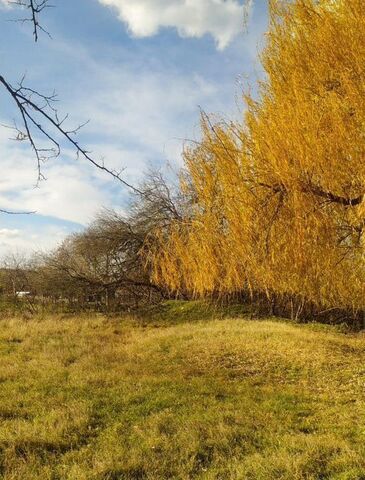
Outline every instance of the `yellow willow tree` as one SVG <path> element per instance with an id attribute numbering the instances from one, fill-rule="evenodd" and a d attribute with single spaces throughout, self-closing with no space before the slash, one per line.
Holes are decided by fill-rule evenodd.
<path id="1" fill-rule="evenodd" d="M 227 293 L 246 290 L 301 297 L 317 305 L 359 310 L 365 308 L 365 247 L 364 243 L 365 207 L 365 12 L 362 0 L 278 0 L 270 2 L 270 26 L 261 60 L 267 76 L 259 85 L 259 100 L 246 96 L 247 112 L 243 124 L 214 123 L 202 115 L 202 143 L 185 151 L 186 173 L 182 176 L 181 188 L 190 199 L 185 219 L 171 224 L 168 230 L 156 232 L 149 245 L 149 257 L 154 267 L 155 280 L 175 290 L 186 290 L 198 295 L 214 292 Z"/>

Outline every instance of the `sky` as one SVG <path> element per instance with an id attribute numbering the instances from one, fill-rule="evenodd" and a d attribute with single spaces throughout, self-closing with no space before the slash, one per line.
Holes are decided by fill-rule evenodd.
<path id="1" fill-rule="evenodd" d="M 267 27 L 267 0 L 219 0 L 53 0 L 54 7 L 42 13 L 41 21 L 52 36 L 41 35 L 37 43 L 33 42 L 31 25 L 12 21 L 25 15 L 18 8 L 9 6 L 6 0 L 0 0 L 0 74 L 15 86 L 25 74 L 27 85 L 43 93 L 57 92 L 57 107 L 62 114 L 69 113 L 68 126 L 74 126 L 89 121 L 79 133 L 78 140 L 98 162 L 103 161 L 109 168 L 123 170 L 123 178 L 137 185 L 150 167 L 165 169 L 168 164 L 177 170 L 182 164 L 181 153 L 184 143 L 190 139 L 199 140 L 199 109 L 226 118 L 241 118 L 244 107 L 241 98 L 242 89 L 255 88 L 255 83 L 261 74 L 258 53 L 263 46 Z M 42 165 L 42 172 L 47 179 L 37 185 L 36 161 L 28 146 L 12 139 L 13 132 L 7 127 L 19 121 L 18 114 L 6 92 L 0 90 L 0 209 L 36 212 L 30 215 L 0 215 L 0 257 L 13 253 L 28 253 L 55 248 L 68 234 L 82 230 L 102 208 L 113 208 L 120 212 L 127 212 L 130 196 L 127 190 L 109 176 L 76 157 L 70 146 L 64 145 L 61 156 Z M 243 22 L 246 14 L 248 19 L 246 29 Z"/>

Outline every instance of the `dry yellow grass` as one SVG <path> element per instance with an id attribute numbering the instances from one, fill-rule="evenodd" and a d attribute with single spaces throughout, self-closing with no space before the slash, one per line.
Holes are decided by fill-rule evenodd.
<path id="1" fill-rule="evenodd" d="M 169 324 L 165 311 L 164 321 L 154 320 L 153 326 L 131 319 L 107 319 L 103 317 L 53 318 L 25 321 L 17 319 L 2 320 L 0 324 L 0 478 L 5 480 L 172 479 L 285 479 L 289 480 L 312 479 L 360 480 L 365 478 L 365 362 L 365 338 L 360 334 L 343 334 L 330 327 L 300 326 L 284 322 L 234 319 L 198 321 Z M 183 310 L 188 307 L 182 304 L 177 307 Z"/>

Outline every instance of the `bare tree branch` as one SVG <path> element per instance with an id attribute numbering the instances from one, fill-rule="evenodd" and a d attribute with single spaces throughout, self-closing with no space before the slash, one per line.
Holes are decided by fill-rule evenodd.
<path id="1" fill-rule="evenodd" d="M 53 7 L 53 5 L 49 4 L 49 0 L 14 0 L 7 3 L 25 8 L 29 11 L 29 17 L 18 19 L 13 21 L 24 23 L 31 23 L 33 27 L 33 34 L 35 42 L 37 42 L 39 37 L 39 31 L 41 31 L 50 37 L 49 32 L 40 24 L 39 20 L 39 16 L 45 9 Z"/>
<path id="2" fill-rule="evenodd" d="M 0 213 L 14 215 L 28 215 L 36 213 L 35 211 L 13 211 L 2 209 L 0 209 Z"/>
<path id="3" fill-rule="evenodd" d="M 16 139 L 21 141 L 28 140 L 35 155 L 37 162 L 38 177 L 37 183 L 44 179 L 42 171 L 42 163 L 51 158 L 59 157 L 61 151 L 61 147 L 60 143 L 61 139 L 65 140 L 74 147 L 77 157 L 81 157 L 85 159 L 98 169 L 107 173 L 137 194 L 141 194 L 141 191 L 126 181 L 121 176 L 121 172 L 106 167 L 103 162 L 99 162 L 92 158 L 90 153 L 75 140 L 74 136 L 85 124 L 79 125 L 75 128 L 67 129 L 63 126 L 68 116 L 59 117 L 58 112 L 54 105 L 57 99 L 55 92 L 50 95 L 44 95 L 31 88 L 23 86 L 24 76 L 17 87 L 14 87 L 0 74 L 0 83 L 12 98 L 20 114 L 22 122 L 22 127 L 20 128 L 15 125 L 13 129 L 17 131 Z M 41 136 L 49 145 L 45 148 L 40 146 L 36 139 L 37 134 Z"/>
<path id="4" fill-rule="evenodd" d="M 24 75 L 17 87 L 13 86 L 0 74 L 0 84 L 11 97 L 20 115 L 21 125 L 19 126 L 15 122 L 13 127 L 8 127 L 15 131 L 14 141 L 28 141 L 36 157 L 38 175 L 36 185 L 45 178 L 42 172 L 42 165 L 46 160 L 59 157 L 61 153 L 61 142 L 66 140 L 75 150 L 77 158 L 84 158 L 96 168 L 107 173 L 137 194 L 143 193 L 121 177 L 122 172 L 106 167 L 103 161 L 96 161 L 87 150 L 78 143 L 75 136 L 85 124 L 69 129 L 65 128 L 65 123 L 68 118 L 68 114 L 60 118 L 54 104 L 58 99 L 54 91 L 50 96 L 43 94 L 34 89 L 24 85 L 25 77 Z M 39 32 L 43 32 L 50 36 L 46 29 L 40 24 L 39 16 L 45 9 L 53 7 L 48 0 L 9 0 L 8 3 L 26 9 L 30 16 L 13 21 L 32 24 L 34 40 L 38 42 Z M 4 210 L 0 210 L 4 213 L 17 213 Z"/>

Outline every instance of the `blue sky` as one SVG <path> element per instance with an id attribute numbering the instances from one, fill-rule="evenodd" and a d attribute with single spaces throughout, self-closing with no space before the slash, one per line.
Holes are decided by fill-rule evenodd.
<path id="1" fill-rule="evenodd" d="M 103 159 L 110 168 L 124 168 L 124 178 L 136 184 L 150 165 L 163 167 L 168 162 L 177 167 L 181 164 L 181 152 L 184 139 L 199 138 L 199 109 L 225 116 L 238 118 L 242 113 L 241 92 L 243 87 L 254 84 L 260 73 L 257 53 L 262 45 L 267 24 L 266 0 L 251 2 L 247 33 L 243 27 L 244 0 L 53 0 L 55 8 L 49 9 L 41 19 L 52 35 L 52 40 L 42 34 L 38 43 L 33 43 L 31 26 L 7 21 L 22 15 L 18 9 L 6 7 L 6 0 L 0 0 L 1 42 L 0 46 L 1 74 L 14 84 L 26 73 L 26 83 L 41 92 L 57 91 L 60 112 L 70 113 L 71 126 L 90 120 L 81 132 L 79 140 L 91 151 L 97 160 Z M 30 251 L 53 248 L 68 234 L 83 228 L 103 206 L 125 211 L 128 205 L 128 192 L 108 176 L 97 171 L 84 161 L 76 161 L 74 152 L 66 146 L 61 157 L 47 162 L 42 168 L 47 180 L 34 189 L 36 175 L 35 160 L 27 147 L 9 139 L 11 132 L 0 126 L 1 171 L 0 188 L 0 208 L 37 211 L 31 216 L 0 216 L 0 256 L 12 251 Z M 11 124 L 17 113 L 4 92 L 0 92 L 0 124 Z"/>

